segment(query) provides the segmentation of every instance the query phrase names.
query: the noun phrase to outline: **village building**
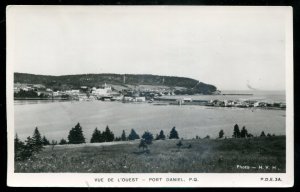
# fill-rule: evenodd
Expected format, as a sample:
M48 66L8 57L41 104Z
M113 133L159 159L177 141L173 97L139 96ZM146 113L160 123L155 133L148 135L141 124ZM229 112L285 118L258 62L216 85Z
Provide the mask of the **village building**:
M111 95L109 94L113 91L112 90L111 86L107 86L105 82L104 88L99 88L97 89L93 87L92 90L92 94L98 96L106 96Z

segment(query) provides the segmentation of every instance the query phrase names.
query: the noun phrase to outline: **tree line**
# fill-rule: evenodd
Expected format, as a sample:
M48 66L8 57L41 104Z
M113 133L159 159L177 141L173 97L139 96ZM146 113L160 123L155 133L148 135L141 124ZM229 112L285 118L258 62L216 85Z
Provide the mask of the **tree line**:
M250 134L244 125L240 131L240 129L238 125L239 124L235 124L234 126L232 138L249 138L254 137L251 133ZM276 135L274 134L271 135L270 133L267 134L267 136L263 130L260 135L260 137L267 137L265 136L269 137L274 136ZM217 138L224 138L225 133L223 132L225 131L221 130L219 132L219 137Z
M46 137L41 135L37 126L34 130L32 138L29 136L24 142L19 139L16 133L14 141L15 145L15 160L23 160L32 156L38 153L47 145L52 145L53 147L58 144L62 145L67 144L77 144L86 143L86 139L84 136L82 128L79 122L69 131L67 139L62 138L59 143L57 141L53 140L50 142ZM117 141L130 141L140 139L139 148L148 148L148 145L151 145L153 140L165 140L166 138L171 139L179 139L179 135L177 131L175 125L171 130L169 135L165 136L163 129L157 134L155 138L151 132L147 131L140 137L133 128L127 137L126 133L124 129L120 137L115 137L114 133L110 129L108 124L103 132L102 132L96 127L94 131L90 140L90 143L97 143ZM249 138L254 136L249 133L244 125L241 130L237 124L235 124L233 130L232 138ZM259 137L265 137L276 136L273 134L272 136L269 132L267 135L262 131ZM225 133L220 129L218 137L220 139L224 138ZM209 134L203 139L210 139ZM200 137L196 136L196 139L200 139Z
M67 144L77 144L86 143L86 139L84 136L82 128L80 124L81 123L77 123L69 132L67 139L62 138L59 143L57 141L53 140L50 142L46 137L41 135L37 126L35 129L32 137L29 136L24 142L20 140L16 133L14 141L15 145L15 160L23 160L33 156L40 152L46 145L50 145L54 146L58 144L62 145ZM122 135L119 137L115 137L114 133L110 129L108 124L103 132L102 132L96 128L95 129L90 140L90 143L96 143L118 141L124 141L140 139L140 137L133 128L129 134L127 137L125 130L122 131ZM151 144L153 139L154 139L153 134L147 131L142 135L141 140L147 145ZM174 126L170 132L169 139L178 139L179 137L178 133ZM155 140L162 140L167 139L162 129L158 135L157 133Z

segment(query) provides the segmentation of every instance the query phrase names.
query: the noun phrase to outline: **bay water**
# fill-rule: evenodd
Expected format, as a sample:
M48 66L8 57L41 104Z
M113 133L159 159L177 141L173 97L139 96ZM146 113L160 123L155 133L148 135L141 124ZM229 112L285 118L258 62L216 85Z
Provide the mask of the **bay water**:
M278 135L285 135L285 122L286 110L273 110L241 108L231 108L213 107L186 105L187 106L169 105L155 105L148 103L127 103L103 101L66 101L62 102L54 101L15 101L14 108L15 133L23 140L32 135L35 127L50 140L59 140L63 138L67 139L68 134L71 128L79 122L82 127L86 141L89 142L92 134L96 126L99 130L104 131L107 124L117 137L121 137L122 129L128 134L132 128L141 136L146 131L150 131L154 136L163 130L166 136L169 135L171 129L175 126L179 134L180 138L190 139L198 136L202 138L209 134L211 138L217 138L219 130L223 129L226 137L231 137L233 133L233 126L237 123L240 127L245 126L249 133L259 136L262 130L263 132ZM212 96L210 95L186 96L181 97L191 97L199 99L211 99L220 98L239 99L258 99L266 101L281 102L285 102L285 97L284 92L269 92L265 93L257 93L251 96L247 95L243 96L239 95L220 95ZM178 96L168 96L171 97L180 97Z

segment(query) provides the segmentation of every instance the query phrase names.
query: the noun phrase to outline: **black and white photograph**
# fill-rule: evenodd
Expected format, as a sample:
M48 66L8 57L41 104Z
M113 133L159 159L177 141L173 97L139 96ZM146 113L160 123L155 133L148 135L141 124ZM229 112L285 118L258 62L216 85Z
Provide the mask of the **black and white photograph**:
M12 186L80 186L84 187L139 186L156 187L259 186L288 187L293 185L293 58L292 7L255 6L251 7L191 6L16 6L7 6L7 56L8 184Z

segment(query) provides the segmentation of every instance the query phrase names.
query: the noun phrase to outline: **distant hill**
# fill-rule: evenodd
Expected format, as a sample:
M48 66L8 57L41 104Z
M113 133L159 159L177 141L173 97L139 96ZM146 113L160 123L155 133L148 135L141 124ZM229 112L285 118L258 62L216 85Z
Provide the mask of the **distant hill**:
M194 79L183 77L167 76L163 76L144 74L125 74L125 85L124 82L124 74L90 74L68 75L56 76L42 75L38 75L23 73L14 73L14 83L35 84L42 84L48 87L55 89L63 90L68 89L75 89L81 86L98 87L106 83L112 85L127 87L134 86L145 85L158 86L162 86L177 89L178 87L183 88L189 93L193 94L198 93L207 94L211 94L217 90L217 89L214 85L206 84Z

